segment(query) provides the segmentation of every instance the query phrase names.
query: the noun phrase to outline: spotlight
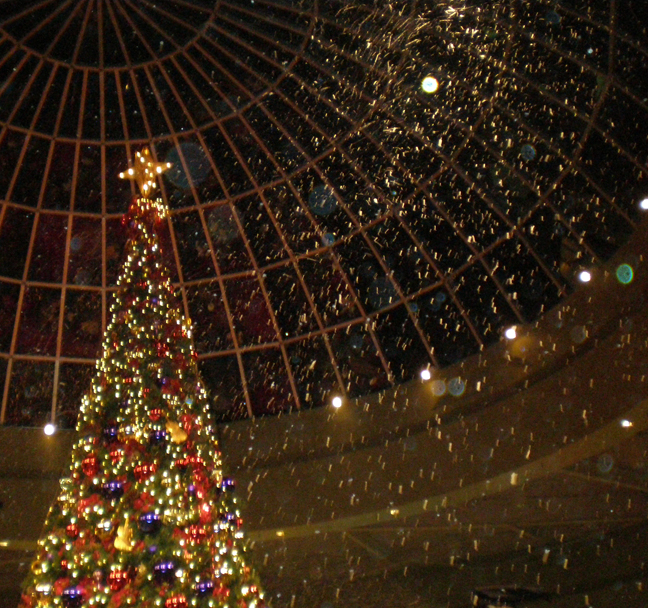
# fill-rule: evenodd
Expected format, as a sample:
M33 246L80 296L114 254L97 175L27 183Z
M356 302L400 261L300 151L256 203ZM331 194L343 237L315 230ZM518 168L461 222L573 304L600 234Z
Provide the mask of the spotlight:
M578 278L581 282L586 283L590 282L592 277L591 273L589 271L583 270L578 274Z
M422 371L421 369L420 375L421 379L425 381L430 380L431 376L431 373L429 369L423 369Z
M423 79L421 86L423 91L427 93L435 93L439 88L439 82L434 76L428 76Z
M55 433L56 429L55 425L51 423L47 423L43 429L45 434L49 436L53 435Z
M517 331L515 326L514 326L507 328L504 333L505 337L510 340L516 339L517 335Z
M648 197L640 201L639 206L641 210L648 210Z
M332 404L334 408L339 409L342 405L342 401L341 397L337 396L335 396L332 400Z
M624 419L620 421L620 423L623 428L629 428L633 426L633 424L630 420Z

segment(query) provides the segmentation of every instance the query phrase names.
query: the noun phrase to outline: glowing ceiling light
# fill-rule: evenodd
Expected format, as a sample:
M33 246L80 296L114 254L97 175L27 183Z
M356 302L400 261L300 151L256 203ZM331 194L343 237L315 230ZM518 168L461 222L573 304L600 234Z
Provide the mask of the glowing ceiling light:
M648 210L648 197L640 201L639 205L640 209L644 210Z
M56 429L55 425L51 423L47 423L44 428L43 430L46 435L50 436L54 434L56 430Z
M423 369L422 371L421 369L420 375L421 379L425 381L430 380L431 376L431 373L429 369Z
M517 335L517 331L515 326L514 326L507 328L504 333L505 337L510 340L516 339Z
M591 273L589 271L583 270L578 274L578 278L581 282L586 283L590 282L592 277Z
M423 79L421 86L423 91L427 93L434 93L438 91L439 87L439 82L434 76L428 76Z
M337 396L335 396L332 400L332 405L337 409L339 409L342 405L342 401L341 397Z

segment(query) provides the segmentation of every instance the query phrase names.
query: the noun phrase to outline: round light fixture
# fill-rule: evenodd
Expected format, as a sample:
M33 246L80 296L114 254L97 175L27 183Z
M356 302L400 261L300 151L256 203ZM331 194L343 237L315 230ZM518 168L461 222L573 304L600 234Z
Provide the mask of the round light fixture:
M426 76L423 80L421 85L422 89L425 93L434 93L438 91L439 87L439 82L435 77L431 76Z
M421 369L420 375L421 379L425 381L430 380L431 376L431 373L429 369L423 369L422 371Z
M589 271L583 270L578 274L578 278L581 282L586 283L590 282L592 277L591 273Z
M517 335L517 331L515 326L514 326L507 328L504 333L505 337L510 340L516 339Z
M334 408L339 409L342 405L342 401L341 397L337 396L335 396L332 400L332 404Z
M44 428L43 430L46 435L50 436L54 434L56 430L56 429L55 425L51 423L47 423Z

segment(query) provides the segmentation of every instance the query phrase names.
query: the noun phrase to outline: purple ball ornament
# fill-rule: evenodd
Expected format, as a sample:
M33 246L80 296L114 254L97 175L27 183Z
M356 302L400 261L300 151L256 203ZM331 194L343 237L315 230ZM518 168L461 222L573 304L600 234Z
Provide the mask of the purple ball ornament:
M117 425L110 425L103 430L103 437L107 443L112 443L118 441L118 433L119 431Z
M145 513L139 517L139 527L142 532L146 534L153 534L157 533L160 529L162 524L161 519L159 515L155 513Z
M102 492L105 497L111 500L119 499L123 496L124 492L124 486L122 482L118 481L110 481L102 484Z
M235 489L236 484L234 480L234 479L228 477L224 477L221 483L221 489L224 491L233 492Z
M83 594L82 590L78 587L69 587L64 590L61 596L62 602L65 608L80 608L83 603Z
M175 575L175 563L171 561L167 561L158 563L154 567L154 578L157 584L161 584L167 582L173 582Z
M214 582L210 580L204 580L197 583L194 587L194 591L199 597L203 597L212 593L214 588Z
M220 512L218 517L221 522L226 523L230 523L236 519L236 515L234 513L228 512Z
M167 435L166 431L162 430L153 430L149 435L149 442L154 445L158 445L163 443L166 439Z

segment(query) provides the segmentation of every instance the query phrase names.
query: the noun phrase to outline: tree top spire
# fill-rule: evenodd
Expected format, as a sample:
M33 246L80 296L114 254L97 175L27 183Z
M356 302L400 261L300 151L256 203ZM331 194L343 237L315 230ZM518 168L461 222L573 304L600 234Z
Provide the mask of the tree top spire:
M134 180L136 181L142 196L147 198L156 190L158 186L156 178L171 167L171 163L159 163L152 160L149 149L145 148L142 152L136 152L136 159L135 166L130 168L126 171L119 174L119 178Z

